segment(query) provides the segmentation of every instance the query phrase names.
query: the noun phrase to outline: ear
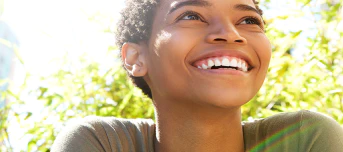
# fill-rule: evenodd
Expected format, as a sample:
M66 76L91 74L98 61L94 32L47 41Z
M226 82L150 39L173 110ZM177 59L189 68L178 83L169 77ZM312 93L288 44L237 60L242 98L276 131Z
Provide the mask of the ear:
M130 74L131 75L135 77L141 77L147 74L147 68L145 62L144 53L142 49L139 44L131 43L126 43L124 44L123 44L121 52L122 60L125 68Z

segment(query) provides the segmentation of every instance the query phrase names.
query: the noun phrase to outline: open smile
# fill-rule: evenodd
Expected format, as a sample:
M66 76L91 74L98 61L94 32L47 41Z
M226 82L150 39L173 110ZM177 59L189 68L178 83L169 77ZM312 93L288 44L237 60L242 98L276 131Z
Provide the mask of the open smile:
M220 56L218 57L212 57L204 59L199 60L194 63L193 66L198 68L201 69L208 70L223 69L232 70L236 70L244 72L247 72L253 68L248 64L248 62L243 59L237 57L225 56Z
M202 71L213 73L211 72L218 73L241 73L241 74L245 73L249 73L254 67L251 59L248 55L243 52L236 50L220 50L216 51L209 51L205 54L203 54L191 62L191 65L196 68Z

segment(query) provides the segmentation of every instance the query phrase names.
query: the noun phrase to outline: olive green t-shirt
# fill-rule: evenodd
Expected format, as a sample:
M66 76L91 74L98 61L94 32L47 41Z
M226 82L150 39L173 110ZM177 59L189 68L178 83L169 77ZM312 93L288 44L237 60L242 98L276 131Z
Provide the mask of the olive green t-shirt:
M303 111L288 113L282 113L263 119L256 120L252 122L246 122L242 123L244 137L245 151L254 152L343 152L343 128L331 118L321 114L303 110ZM153 152L153 146L155 127L153 120L143 119L122 119L111 117L86 117L83 121L68 127L57 136L52 148L52 152L105 152ZM224 148L223 151L231 151Z

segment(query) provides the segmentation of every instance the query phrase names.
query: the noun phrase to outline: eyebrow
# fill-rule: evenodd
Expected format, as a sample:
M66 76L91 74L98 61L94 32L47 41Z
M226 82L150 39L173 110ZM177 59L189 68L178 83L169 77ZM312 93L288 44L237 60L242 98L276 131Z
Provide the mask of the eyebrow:
M243 4L238 4L234 6L234 8L242 11L252 11L260 15L263 15L259 12L261 11L259 11L255 8L251 6Z
M187 6L194 6L207 7L212 6L212 4L206 1L202 0L190 0L186 1L180 2L173 6L172 7L169 11L168 14L170 14L176 10L182 7Z
M182 7L187 6L194 6L207 7L212 6L212 4L204 0L190 0L186 1L180 2L175 5L169 10L168 14L170 14L176 10ZM234 8L242 11L252 11L260 15L262 15L260 11L259 11L255 8L251 6L243 4L238 4L234 6Z

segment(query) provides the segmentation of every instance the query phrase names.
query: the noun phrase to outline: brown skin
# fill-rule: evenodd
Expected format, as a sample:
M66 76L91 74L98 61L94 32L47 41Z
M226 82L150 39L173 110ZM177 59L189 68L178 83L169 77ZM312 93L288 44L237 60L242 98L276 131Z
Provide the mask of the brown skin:
M183 6L168 15L168 11L176 4L186 0L162 0L155 14L151 37L148 43L133 44L129 43L123 45L122 54L126 69L134 76L144 76L152 91L156 114L156 130L155 151L175 151L244 151L244 144L242 128L240 107L247 102L257 93L264 81L271 55L271 47L263 29L264 24L247 24L247 17L252 16L262 20L259 14L253 11L240 10L235 7L238 3L254 7L253 0L208 0L209 6ZM246 73L236 75L224 70L213 72L201 70L191 65L207 53L224 53L237 53L245 56L251 60L252 69ZM190 10L196 12L200 15L193 14L181 15Z

